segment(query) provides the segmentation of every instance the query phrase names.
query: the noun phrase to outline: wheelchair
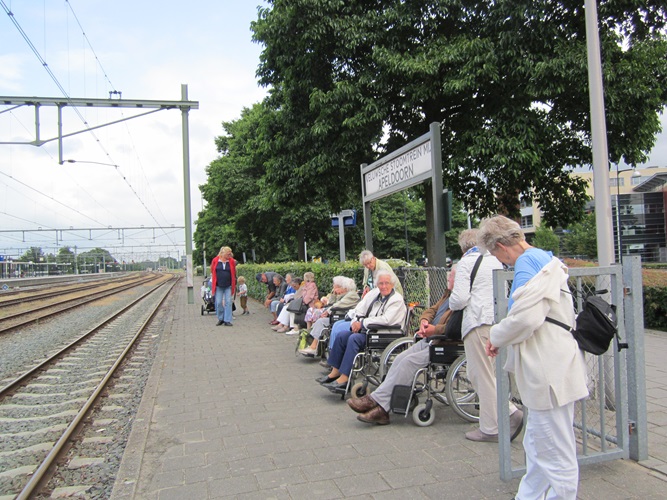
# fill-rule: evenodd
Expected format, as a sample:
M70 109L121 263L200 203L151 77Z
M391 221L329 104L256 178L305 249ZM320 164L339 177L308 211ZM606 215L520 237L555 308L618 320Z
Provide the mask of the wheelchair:
M394 387L390 404L392 412L407 417L410 413L415 424L419 426L429 426L435 421L435 411L432 404L434 399L443 404L450 406L455 413L467 422L479 422L479 402L476 391L467 375L467 366L463 342L449 340L442 336L433 336L420 341L429 342L429 362L427 366L419 369L415 374L411 386L398 385ZM382 366L391 366L391 359L414 344L415 338L408 337L396 341L388 347L383 355ZM421 395L425 395L425 400L420 402Z
M405 338L409 327L413 312L413 307L409 306L403 325L384 326L374 329L367 329L366 334L366 343L364 349L355 356L352 369L345 390L342 394L342 400L349 393L354 397L361 397L367 393L369 384L379 386L396 355L400 352L396 347L394 356L384 356L388 347L395 342Z

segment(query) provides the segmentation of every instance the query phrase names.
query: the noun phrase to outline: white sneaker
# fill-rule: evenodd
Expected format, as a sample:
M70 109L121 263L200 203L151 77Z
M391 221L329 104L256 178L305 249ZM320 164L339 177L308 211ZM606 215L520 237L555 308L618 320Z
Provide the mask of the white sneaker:
M300 349L298 352L306 356L314 356L317 352L317 350L310 347L306 347L308 348Z
M286 333L286 335L295 335L300 333L299 330L295 329L293 329L284 333Z

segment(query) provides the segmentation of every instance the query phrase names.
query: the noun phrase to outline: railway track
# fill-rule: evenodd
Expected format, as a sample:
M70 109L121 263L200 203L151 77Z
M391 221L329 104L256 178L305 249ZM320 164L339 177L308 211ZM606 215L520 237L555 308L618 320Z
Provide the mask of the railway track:
M118 370L141 339L158 337L159 332L150 332L154 317L176 282L172 280L158 284L116 313L105 319L55 354L0 388L0 498L4 495L20 499L52 494L54 489L59 489L58 494L68 494L74 491L83 491L91 485L64 484L72 474L58 472L60 466L71 469L104 461L104 456L88 456L62 462L62 458L77 439L86 422L96 424L88 418L93 410L113 411L114 407L123 408L106 401L104 405L99 404L100 397L106 395L110 381L120 376ZM94 438L88 438L88 442L114 441L114 435L106 436L96 433ZM58 485L43 489L53 474L60 474ZM97 431L102 432L108 421L97 419ZM143 362L140 358L133 363Z
M0 316L0 334L28 325L71 310L97 300L117 294L134 287L162 279L162 275L151 275L135 279L114 283L104 283L97 292L91 292L86 289L79 289L72 292L67 291L54 295L51 302L43 298L43 304L24 307L14 306L11 311L3 310Z
M8 291L4 291L0 293L0 310L18 305L26 304L30 302L42 301L62 295L86 291L108 286L111 284L122 282L127 282L132 280L141 279L142 275L126 275L97 281L73 281L66 283L59 283L48 285L43 285L35 286Z

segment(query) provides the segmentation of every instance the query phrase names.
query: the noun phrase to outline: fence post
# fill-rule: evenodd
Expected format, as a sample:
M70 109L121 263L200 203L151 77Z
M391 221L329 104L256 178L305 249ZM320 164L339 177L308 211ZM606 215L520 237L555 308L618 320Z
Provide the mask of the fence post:
M508 373L504 371L503 367L507 358L507 348L503 347L495 359L495 367L497 390L498 433L499 441L498 445L499 455L499 473L501 480L507 482L518 476L523 474L523 469L515 472L512 467L510 435L509 412L506 395L510 393L510 381ZM498 323L507 315L508 299L506 291L506 281L512 278L513 272L501 270L493 270L494 305L494 323Z
M639 256L622 256L623 266L624 298L623 303L626 335L629 346L627 352L628 410L629 422L631 426L629 440L629 458L638 461L648 459L648 440L646 394L645 350L644 335L643 308L643 290L641 260Z

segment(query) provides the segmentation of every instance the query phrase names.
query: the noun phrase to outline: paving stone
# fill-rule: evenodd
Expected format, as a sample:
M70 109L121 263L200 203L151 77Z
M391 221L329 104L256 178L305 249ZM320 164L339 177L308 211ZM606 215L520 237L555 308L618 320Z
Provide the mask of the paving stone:
M259 472L255 474L260 489L269 489L278 487L285 488L289 485L305 483L307 479L298 467L297 467L283 469Z
M338 488L333 480L324 480L322 481L310 481L305 483L290 485L287 488L291 498L298 499L319 499L323 500L341 498L342 493Z
M392 489L396 489L414 486L418 486L432 483L437 481L434 477L426 471L424 467L418 466L414 467L380 471L380 474L391 487Z
M215 492L216 497L221 496L231 496L258 490L259 489L257 481L254 475L245 475L215 480L210 482L211 491Z
M392 489L389 485L379 473L368 473L370 474L365 474L346 477L333 480L342 492L344 496L353 496L367 494L371 494Z
M318 363L294 357L294 338L271 333L267 323L270 314L258 303L251 301L252 315L235 318L235 325L223 333L215 324L215 317L200 315L200 304L188 305L182 289L176 299L173 319L162 335L159 349L136 422L143 422L143 432L133 430L118 478L129 488L114 488L113 500L159 500L175 498L296 499L354 498L360 500L421 499L476 500L513 498L519 483L518 478L505 483L499 479L498 445L465 441L464 433L476 426L459 418L449 407L435 403L436 419L431 427L417 427L409 416L391 415L391 426L370 426L356 421L356 416L340 398L330 394L313 380L323 371ZM664 364L667 334L646 334L647 402L650 423L648 434L650 459L639 465L629 459L582 466L578 500L664 499L667 488L667 369ZM520 440L512 444L512 460L515 468L524 462Z
M208 498L208 486L206 482L201 482L195 484L185 485L177 487L164 489L158 492L158 500L170 500L197 499Z

